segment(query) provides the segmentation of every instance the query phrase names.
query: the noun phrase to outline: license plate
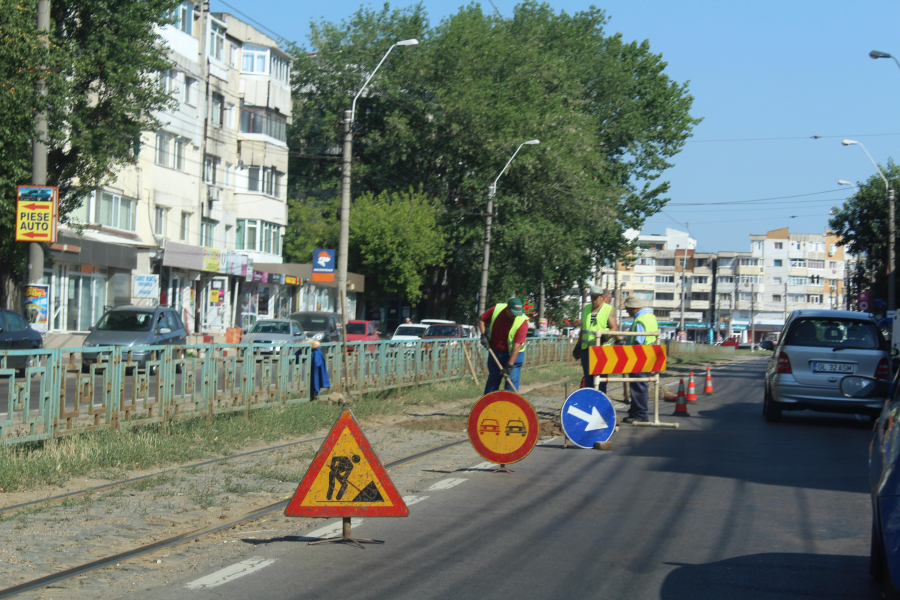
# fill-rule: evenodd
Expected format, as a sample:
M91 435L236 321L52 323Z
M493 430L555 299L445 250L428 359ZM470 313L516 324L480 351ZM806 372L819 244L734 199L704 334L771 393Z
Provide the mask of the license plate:
M854 373L854 367L852 364L823 362L813 362L813 371L816 372L850 374Z

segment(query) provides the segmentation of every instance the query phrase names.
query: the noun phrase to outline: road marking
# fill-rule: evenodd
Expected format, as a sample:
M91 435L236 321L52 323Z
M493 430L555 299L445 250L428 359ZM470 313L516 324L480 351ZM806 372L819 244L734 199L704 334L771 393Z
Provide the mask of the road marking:
M199 589L209 589L235 580L239 578L264 568L276 562L276 559L266 559L262 557L254 557L220 570L214 573L186 584L186 588L194 590Z
M449 489L458 485L466 481L468 479L460 478L450 478L438 482L432 485L427 491L439 491Z
M476 465L463 469L458 469L461 471L475 471L492 470L496 469L498 465L492 462L483 462Z
M560 436L552 436L548 437L540 438L539 441L542 444L546 444L552 442L558 438Z
M408 506L418 503L427 499L430 496L406 496L402 498L405 504Z
M342 521L336 521L322 528L315 530L304 537L323 538L332 537L342 533L343 529ZM364 520L360 518L351 518L351 526L355 527L361 524Z

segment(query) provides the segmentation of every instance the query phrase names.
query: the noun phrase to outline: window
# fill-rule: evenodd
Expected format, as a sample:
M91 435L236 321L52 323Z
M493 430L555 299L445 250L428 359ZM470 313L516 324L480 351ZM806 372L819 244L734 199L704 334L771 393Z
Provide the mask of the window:
M198 98L197 89L197 80L186 76L185 79L183 99L185 104L196 107Z
M739 283L745 284L763 283L763 277L756 275L740 275L738 278Z
M213 127L222 127L224 120L224 96L214 92L211 94L212 98L212 110L211 119Z
M161 132L156 134L156 147L155 162L159 165L177 169L183 171L185 167L185 161L184 157L185 149L185 141L180 139L175 139L172 135Z
M280 193L280 185L281 175L275 169L264 167L248 167L248 191L259 192L278 197Z
M267 70L268 56L269 52L266 48L249 44L245 44L242 48L243 59L242 64L242 72L249 73L266 74Z
M273 51L271 59L271 67L270 72L272 77L285 84L289 84L290 72L289 62L281 57L276 56Z
M185 171L185 144L184 140L176 139L173 144L173 168L181 171Z
M670 292L655 292L655 300L666 300L670 301L674 300L674 293ZM640 293L636 292L636 295ZM642 296L637 296L640 297Z
M655 283L675 283L675 279L674 275L670 275L672 276L655 276ZM652 278L651 281L653 281Z
M662 258L664 259L656 259L656 265L661 266L667 266L674 267L675 265L674 259L668 259Z
M782 295L778 294L773 294L772 297L772 301L775 302L781 302L782 300Z
M709 296L710 296L709 292L692 292L690 299L693 301L709 301Z
M693 284L704 285L709 283L709 277L707 276L695 276L691 277L691 283Z
M167 210L166 208L157 206L155 209L154 228L154 234L158 237L164 238L166 235L166 228Z
M136 227L136 201L129 198L107 192L102 192L100 196L100 202L98 203L96 221L102 225L129 231L135 231Z
M216 222L208 219L203 219L201 227L201 246L211 248L215 248L215 236Z
M259 178L260 180L260 167L249 167L248 172L248 191L260 191Z
M739 295L739 300L742 301L752 301L754 294L753 294L749 292L740 292Z
M739 262L740 266L758 266L758 259L752 258L741 258Z
M226 105L224 122L226 128L231 129L235 129L235 105L230 103Z
M818 286L822 285L822 277L819 275L813 275L809 277L809 285L813 285Z
M180 222L180 230L179 239L184 242L190 242L190 227L191 215L190 213L182 212Z
M709 259L705 258L698 258L700 259L695 259L695 268L699 268L708 267L709 265Z
M829 268L834 269L838 268L837 267L837 261L829 261Z
M170 159L169 148L172 138L170 135L163 133L156 133L156 155L155 160L156 164L164 166L170 166Z
M245 133L262 134L280 141L286 142L286 118L277 111L271 109L263 108L250 107L242 105L240 112L240 132Z
M778 285L782 284L782 280L783 281L781 277L773 277L772 279L772 283Z
M783 243L781 242L775 242L774 245L774 249L783 249Z
M734 277L730 276L717 276L717 283L722 284L733 284L734 282Z
M652 300L654 293L651 291L636 291L633 293L634 297L639 298L643 300Z
M177 81L177 72L173 69L169 69L159 73L158 82L161 90L168 93L173 93L179 89Z
M821 304L823 296L821 295L808 295L807 298L807 302L817 304Z
M788 294L788 303L802 303L806 302L806 294Z
M173 26L182 31L192 36L192 24L193 20L192 7L189 3L183 3L175 9L173 16L174 21Z
M235 43L230 43L229 65L233 68L237 69L239 62L239 48Z
M801 276L791 276L788 281L789 285L808 285L808 278Z
M640 257L635 260L635 265L652 266L656 264L656 260L651 257Z
M773 262L773 266L776 267L782 267L783 265L783 260L781 259L774 259Z
M257 243L259 222L254 220L237 220L237 227L235 245L235 249L240 250L244 250L255 251L259 250Z
M211 22L210 27L210 33L208 51L208 55L224 63L225 28L215 22Z
M813 269L825 269L825 260L808 260L808 268Z
M790 266L793 268L805 268L807 267L807 263L806 259L791 259L790 262Z
M207 155L204 160L203 181L206 183L214 185L217 181L217 172L220 161L218 157Z
M718 296L719 301L722 302L730 303L732 296L730 293L719 293Z

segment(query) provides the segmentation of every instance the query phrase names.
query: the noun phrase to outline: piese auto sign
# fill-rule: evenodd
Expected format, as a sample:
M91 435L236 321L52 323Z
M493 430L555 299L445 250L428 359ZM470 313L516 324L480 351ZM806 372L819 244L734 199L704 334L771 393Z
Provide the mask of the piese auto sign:
M57 235L56 219L57 193L57 188L50 186L17 186L16 234L15 241L55 243Z

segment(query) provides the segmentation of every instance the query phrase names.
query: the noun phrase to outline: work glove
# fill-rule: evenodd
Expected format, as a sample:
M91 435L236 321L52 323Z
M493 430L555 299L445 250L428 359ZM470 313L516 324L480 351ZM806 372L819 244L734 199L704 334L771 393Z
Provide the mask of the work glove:
M511 366L507 365L503 367L502 372L503 376L509 378L512 370L514 368Z
M575 360L580 360L581 353L582 349L581 350L581 345L576 343L575 347L573 348L572 355Z
M487 335L486 333L482 333L480 339L481 344L484 348L489 349L490 347L490 339Z

